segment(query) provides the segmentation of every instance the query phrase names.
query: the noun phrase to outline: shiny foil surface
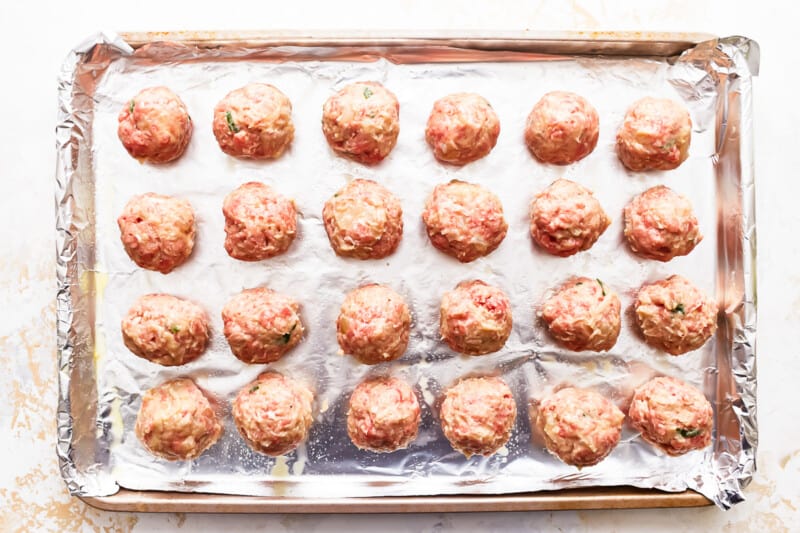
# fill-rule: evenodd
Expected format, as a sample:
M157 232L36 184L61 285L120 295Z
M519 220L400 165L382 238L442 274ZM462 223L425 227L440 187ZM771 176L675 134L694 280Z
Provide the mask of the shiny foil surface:
M71 52L60 75L57 172L58 328L60 387L57 448L69 492L83 496L107 496L124 487L128 489L313 498L403 495L496 494L580 487L627 485L671 491L695 489L725 509L740 501L756 466L755 231L752 143L752 77L758 69L758 44L740 36L703 42L677 56L561 55L482 45L480 39L420 43L288 45L227 41L216 46L157 42L134 49L116 35L101 33ZM702 389L715 408L715 431L711 447L673 458L644 442L626 422L619 446L599 465L577 469L549 455L530 418L543 396L564 385L594 388L626 411L634 388L656 375L673 375ZM224 433L220 441L196 460L170 463L150 455L132 432L144 390L178 376L188 376L221 401ZM230 417L230 403L239 390L268 368L305 382L315 393L314 422L307 442L286 456L271 459L248 449ZM424 203L434 186L455 178L481 184L500 197L510 229L495 253L464 265L432 248L420 218ZM321 217L324 202L352 178L375 179L401 199L405 229L398 251L382 261L337 258L328 243ZM645 345L635 326L631 304L640 285L680 273L718 300L720 309L718 333L701 349L676 358ZM396 147L382 163L368 167L337 156L326 144L320 125L323 102L347 83L368 80L383 82L400 100L400 134ZM214 105L227 93L250 82L272 83L291 98L296 135L290 149L276 161L257 162L230 158L220 150L210 129ZM137 297L157 291L195 300L210 314L212 339L206 354L182 367L162 367L134 356L123 344L119 323ZM443 438L437 415L443 391L462 376L500 375L513 389L519 414L509 443L494 456L465 459ZM130 197L149 191L189 199L197 216L196 246L188 262L166 276L136 267L122 248L115 220ZM221 308L236 292L263 285L299 300L306 332L303 341L278 363L246 366L231 354L222 332ZM413 319L409 351L398 361L369 367L339 353L334 322L347 292L368 282L386 283L407 298ZM555 287L574 275L600 279L622 299L622 333L609 353L575 353L558 347L535 312ZM383 455L359 450L347 438L345 422L349 392L368 375L393 374L412 383L423 409L419 438L407 449ZM263 181L296 201L299 235L286 254L256 263L237 262L224 252L224 196L246 181ZM680 99L691 112L693 127L689 159L675 171L640 173L624 170L615 153L615 133L629 105L644 95ZM551 256L532 244L527 210L534 195L562 176L592 189L613 224L590 250L565 258ZM631 254L622 235L622 209L633 196L660 183L691 199L704 239L690 255L661 264ZM118 111L142 88L167 85L184 100L194 123L194 135L182 159L167 165L141 164L127 154L116 135ZM443 293L468 279L479 279L504 289L511 299L514 327L505 348L478 358L455 354L439 338L439 304ZM536 100L552 89L583 94L599 111L601 132L597 148L587 158L566 167L537 163L522 140L525 120ZM492 104L502 124L498 144L488 156L461 168L437 162L423 135L434 100L453 92L478 92Z

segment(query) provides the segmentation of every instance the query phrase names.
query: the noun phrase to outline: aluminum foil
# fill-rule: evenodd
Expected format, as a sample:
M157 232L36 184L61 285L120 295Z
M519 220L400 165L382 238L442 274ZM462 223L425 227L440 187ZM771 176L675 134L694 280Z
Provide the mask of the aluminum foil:
M72 51L60 75L57 170L58 330L60 385L57 451L70 493L106 497L122 487L129 489L304 497L510 493L592 486L626 485L670 491L697 490L725 509L738 502L754 471L757 440L755 392L755 238L751 93L758 62L758 44L740 37L708 41L672 58L568 56L448 46L278 46L229 43L207 48L157 42L134 50L117 36L101 34ZM315 391L315 420L308 441L286 457L269 458L251 451L239 437L226 407L223 438L196 461L171 463L152 457L135 438L133 427L143 391L173 377L189 376L228 405L238 391L268 367L302 380ZM711 448L671 458L643 441L627 424L619 446L601 464L577 470L548 455L528 416L540 399L563 384L596 388L626 410L634 388L656 374L674 375L703 389L715 407L715 434ZM510 228L499 250L470 264L460 264L430 246L420 216L426 198L435 185L455 178L482 184L500 196ZM322 204L338 189L354 177L376 179L400 197L404 212L405 233L398 251L383 261L338 259L328 244L321 219ZM681 273L720 301L719 333L700 350L678 358L645 346L634 327L631 306L636 291L644 282ZM322 104L337 89L356 80L379 80L399 97L402 127L396 148L383 163L369 168L339 157L327 147L320 126ZM211 132L212 108L226 93L253 80L274 84L292 99L296 136L289 152L274 162L249 162L228 157L220 151ZM134 356L122 344L120 321L138 295L165 291L203 304L211 317L212 341L204 356L183 367L162 368ZM494 457L466 459L449 446L438 426L440 393L462 375L500 374L514 390L519 413L510 442ZM150 191L183 197L194 205L198 223L196 248L189 262L167 276L134 267L121 246L115 220L130 196ZM346 292L366 282L386 283L405 295L414 313L408 353L398 361L368 368L339 353L334 322ZM263 285L297 298L307 330L303 343L273 365L245 365L232 356L223 337L220 309L237 291ZM536 309L551 290L574 274L600 278L621 295L624 311L622 333L608 354L575 354L557 346L536 317ZM299 235L287 254L254 264L232 260L224 251L222 200L235 187L249 180L264 181L295 200L299 211ZM349 392L367 376L378 373L394 374L414 384L424 409L419 437L407 450L382 455L357 450L348 440L344 423ZM677 171L630 173L619 164L614 149L615 132L629 104L647 95L682 99L693 116L691 156ZM528 230L528 205L534 194L562 176L591 188L614 222L592 249L568 258L553 258L532 245ZM664 264L631 255L622 237L622 208L635 194L662 183L691 198L705 239L690 255ZM463 280L478 278L503 288L511 298L515 327L503 351L479 358L455 355L438 338L438 307L442 294ZM128 156L116 136L117 113L140 88L166 84L185 100L196 129L186 154L174 165L143 165ZM522 139L525 117L542 94L559 89L586 95L600 114L600 142L590 157L566 167L539 164L529 155ZM464 90L483 94L497 110L503 131L490 156L461 168L438 164L424 140L424 127L434 99Z

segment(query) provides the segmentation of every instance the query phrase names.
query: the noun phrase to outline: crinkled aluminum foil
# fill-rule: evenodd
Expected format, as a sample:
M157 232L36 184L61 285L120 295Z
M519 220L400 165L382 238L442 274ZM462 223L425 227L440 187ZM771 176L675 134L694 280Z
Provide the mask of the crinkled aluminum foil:
M58 450L62 472L71 493L84 496L109 496L119 488L301 497L511 493L587 486L628 485L672 491L695 489L725 509L743 499L742 490L754 473L757 438L755 394L755 233L752 140L752 77L757 71L758 47L753 41L737 37L705 42L673 58L564 56L440 46L259 46L231 43L209 48L159 43L134 50L115 35L98 35L72 52L60 76L57 173L58 329L60 388ZM150 456L132 434L143 390L185 374L228 404L238 390L268 367L303 380L316 391L315 420L308 442L286 457L271 459L247 449L226 410L224 438L196 461L169 463ZM675 459L655 450L626 425L620 445L599 465L578 470L551 457L531 429L528 413L544 395L563 384L597 388L625 409L634 387L662 372L700 386L715 406L714 446ZM639 285L675 273L688 277L722 303L719 333L702 350L674 358L644 345L634 329L631 304ZM496 253L464 266L430 246L419 214L434 185L456 178L483 184L502 198L509 232ZM378 180L401 198L406 229L398 252L385 260L368 262L336 258L327 241L320 216L324 201L354 176ZM333 155L319 128L323 101L342 86L355 80L379 80L399 96L402 130L396 148L382 164L369 168ZM483 373L500 374L514 389L520 413L510 442L495 457L466 459L450 448L440 431L436 413L441 392L461 376ZM243 162L221 153L211 131L212 108L227 92L253 80L273 83L292 99L296 136L289 152L274 162ZM213 333L209 351L196 361L179 368L164 368L135 357L123 346L119 323L136 297L149 292L166 292L195 300L209 311ZM149 191L189 198L198 217L197 247L188 263L167 276L136 268L122 250L115 220L129 197ZM338 353L334 321L346 292L366 282L387 283L407 297L415 317L409 350L400 361L368 368ZM619 342L609 354L575 354L557 347L535 316L536 307L552 289L574 274L600 278L620 294L625 309ZM232 294L262 284L300 300L307 333L304 341L277 364L247 366L229 354L219 312ZM259 263L238 262L225 255L221 204L226 193L250 179L266 182L297 201L300 234L287 254ZM381 455L357 450L348 440L344 423L348 393L367 375L385 371L413 383L422 401L423 419L419 437L408 450ZM628 105L646 94L682 99L694 118L690 159L675 171L643 174L626 172L615 156L614 135ZM532 245L528 230L528 205L534 194L561 176L591 187L614 222L592 249L569 258L551 257ZM621 209L636 193L662 183L691 198L706 239L688 256L665 263L641 260L630 253L622 239ZM501 287L511 296L515 329L500 353L475 358L453 354L438 338L438 306L443 292L473 277ZM196 128L185 157L170 165L142 165L127 155L116 135L117 113L144 86L169 85L186 102ZM528 153L522 138L525 116L543 93L558 89L586 95L600 113L600 141L594 153L571 167L539 165ZM464 90L483 94L497 110L503 131L491 155L462 169L437 163L424 139L424 126L435 98Z

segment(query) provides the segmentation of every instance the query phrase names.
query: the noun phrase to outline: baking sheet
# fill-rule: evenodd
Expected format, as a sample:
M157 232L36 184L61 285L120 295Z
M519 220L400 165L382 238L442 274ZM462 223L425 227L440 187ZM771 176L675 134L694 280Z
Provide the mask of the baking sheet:
M753 238L750 77L757 53L753 41L735 39L699 46L679 59L572 57L445 47L249 47L230 45L209 49L156 44L135 52L114 36L103 36L76 53L62 75L59 151L60 340L62 396L59 447L63 472L72 493L99 497L124 488L301 497L506 493L587 486L630 485L676 491L693 488L725 507L737 502L754 468L755 412ZM204 388L227 400L267 367L306 381L316 392L315 421L308 442L289 456L272 460L246 448L226 412L224 438L196 461L171 464L149 456L132 433L142 391L175 376L190 375ZM625 408L633 388L657 373L675 375L703 389L716 408L714 446L676 459L655 451L626 426L620 446L600 465L579 470L552 459L531 429L526 408L562 384L596 387ZM701 350L677 359L643 345L635 331L629 306L639 285L675 273L684 275L725 304L720 333ZM483 184L501 197L510 230L496 253L464 266L430 246L419 216L432 186L455 178ZM494 457L465 460L444 441L436 418L438 394L460 376L477 373L500 373L514 389L520 413L510 443ZM382 164L370 168L337 157L328 149L319 127L322 103L344 84L360 80L380 80L399 97L402 127L396 149ZM349 179L374 178L400 197L404 210L405 236L396 254L372 263L335 257L320 222L323 203ZM140 294L163 291L195 300L209 310L213 339L207 354L182 368L161 368L131 355L123 345L118 323ZM246 162L223 155L210 132L213 105L229 91L251 81L272 82L292 99L296 136L289 152L275 162ZM115 219L130 196L151 191L188 198L197 211L197 246L188 264L167 276L135 268L120 246ZM406 296L415 316L409 350L400 361L368 368L338 354L334 318L347 291L366 282L387 283ZM551 289L572 275L599 277L621 295L624 312L622 334L609 354L577 355L557 347L535 317L535 307ZM306 340L274 365L243 365L228 352L218 311L241 288L266 285L301 301ZM382 455L359 451L349 443L344 427L347 393L367 375L385 370L415 384L424 408L420 436L408 450ZM265 181L297 201L300 234L287 254L257 264L234 261L225 254L221 203L226 193L247 180ZM626 172L614 154L614 134L629 104L646 94L683 99L694 119L691 158L676 171L641 174ZM661 182L692 199L705 239L690 256L665 264L641 260L629 253L622 240L621 209L633 195ZM559 176L572 179L591 188L614 222L592 249L567 259L551 257L532 246L526 218L531 197ZM443 292L472 277L500 286L511 296L515 325L505 349L496 354L475 358L452 354L438 339L438 304ZM160 84L173 88L187 105L196 127L185 157L170 166L141 165L127 155L115 135L118 110L141 88ZM543 93L558 89L584 93L600 113L600 142L591 156L569 167L546 166L533 161L522 140L525 116ZM438 164L424 140L424 126L435 98L462 90L478 92L491 102L502 121L499 143L487 158L461 168Z

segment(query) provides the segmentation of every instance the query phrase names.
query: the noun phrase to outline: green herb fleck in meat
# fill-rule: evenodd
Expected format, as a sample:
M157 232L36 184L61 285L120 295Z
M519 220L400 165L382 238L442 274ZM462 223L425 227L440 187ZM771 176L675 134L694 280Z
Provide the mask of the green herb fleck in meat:
M241 129L235 124L234 120L230 111L226 111L226 121L230 131L234 133L238 133Z
M662 149L664 152L668 152L672 150L676 143L676 139L671 139L665 143Z
M703 430L696 428L677 428L677 432L684 438L692 438L697 436L701 434Z
M283 334L280 338L279 340L279 344L288 344L291 338L292 333L293 333L297 326L297 323L295 323L288 332Z
M606 293L603 282L598 278L596 278L596 280L600 287L602 292L602 296L606 296Z
M181 329L180 327L176 325L173 325L169 327L169 330L174 334L176 334L181 331Z
M252 387L251 387L249 391L251 393L257 392L256 391L260 388L258 387L260 386L256 385Z
M129 104L129 113L132 114L133 114L135 106L135 104L134 100L131 100Z
M373 94L373 91L369 88L371 87L365 87L364 92L363 90L363 95L365 99L369 99Z
M685 309L683 304L682 303L678 303L675 307L670 310L673 314L676 313L680 313L685 315Z

